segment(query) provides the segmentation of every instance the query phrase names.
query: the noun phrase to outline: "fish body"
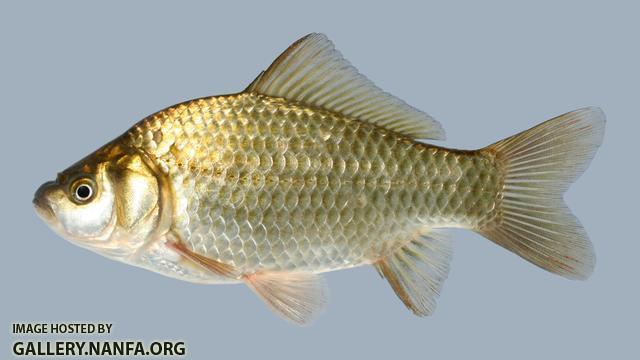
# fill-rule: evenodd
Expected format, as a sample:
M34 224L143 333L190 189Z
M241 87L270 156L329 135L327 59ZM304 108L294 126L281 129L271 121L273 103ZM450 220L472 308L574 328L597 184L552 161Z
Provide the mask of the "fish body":
M377 88L349 64L323 35L312 34L293 44L242 93L196 99L164 109L140 121L121 136L63 172L56 181L44 184L33 199L39 214L60 235L108 257L183 280L202 283L247 283L275 312L297 323L306 323L323 304L326 291L319 273L370 264L386 279L407 307L420 316L431 313L448 269L451 252L450 240L439 235L434 229L455 227L473 230L546 270L571 278L586 278L593 268L594 257L590 242L579 224L562 202L562 193L586 167L601 141L605 117L598 108L586 108L569 113L479 150L455 150L428 144L416 139L442 139L445 135L436 120Z
M415 142L384 129L327 111L312 108L283 99L247 93L200 99L177 105L153 115L132 128L123 139L123 143L149 156L166 174L173 190L173 229L187 246L200 254L251 273L259 271L304 271L323 272L372 263L389 251L402 245L421 227L474 227L491 220L495 213L500 181L493 156L477 152L452 150Z

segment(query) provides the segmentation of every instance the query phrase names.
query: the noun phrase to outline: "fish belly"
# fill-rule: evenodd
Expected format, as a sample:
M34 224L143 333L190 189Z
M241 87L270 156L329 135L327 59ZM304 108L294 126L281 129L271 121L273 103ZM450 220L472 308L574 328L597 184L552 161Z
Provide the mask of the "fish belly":
M252 94L239 94L193 100L161 111L140 122L129 131L126 141L149 155L170 179L173 196L173 230L191 250L215 260L229 264L247 273L266 270L323 272L370 263L407 242L418 232L440 227L477 227L494 216L501 181L493 156L481 152L451 150L420 143L381 128L327 111L307 107L281 99Z

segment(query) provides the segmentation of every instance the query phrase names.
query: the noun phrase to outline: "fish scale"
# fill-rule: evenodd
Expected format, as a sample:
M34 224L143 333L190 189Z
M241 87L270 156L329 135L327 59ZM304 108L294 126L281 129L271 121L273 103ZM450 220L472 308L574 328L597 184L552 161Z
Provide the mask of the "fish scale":
M164 110L141 122L128 133L129 144L143 151L168 172L175 196L174 229L193 251L218 261L231 264L245 272L272 270L299 270L328 271L369 263L407 242L416 227L473 227L490 219L496 206L500 180L495 174L494 158L476 152L449 150L425 144L418 144L389 131L330 112L271 97L248 93L195 100Z

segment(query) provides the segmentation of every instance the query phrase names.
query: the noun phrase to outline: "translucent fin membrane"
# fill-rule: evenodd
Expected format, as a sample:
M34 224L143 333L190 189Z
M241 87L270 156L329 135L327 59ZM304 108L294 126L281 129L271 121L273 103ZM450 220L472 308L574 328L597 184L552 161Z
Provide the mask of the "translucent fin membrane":
M305 325L325 306L328 291L325 283L321 276L309 273L263 272L244 276L243 278L246 283L269 307L273 311L282 317L299 325Z
M246 90L270 96L279 97L317 107L322 108L388 129L415 139L444 139L445 135L441 125L427 114L410 106L400 99L383 91L363 75L343 57L334 47L333 43L323 34L309 34L293 44L275 60L269 68L258 76Z
M571 183L577 179L588 166L603 138L605 121L605 114L598 108L590 107L577 110L557 117L528 130L487 147L485 151L495 152L504 172L503 200L497 220L478 231L488 238L545 270L573 279L587 279L592 272L595 264L595 255L590 241L581 224L565 205L562 196Z
M449 265L452 255L451 241L441 234L431 232L418 235L406 245L400 248L390 255L378 261L374 265L378 271L388 282L405 305L417 315L424 316L432 314L436 307L436 299L440 292L443 282L448 277Z

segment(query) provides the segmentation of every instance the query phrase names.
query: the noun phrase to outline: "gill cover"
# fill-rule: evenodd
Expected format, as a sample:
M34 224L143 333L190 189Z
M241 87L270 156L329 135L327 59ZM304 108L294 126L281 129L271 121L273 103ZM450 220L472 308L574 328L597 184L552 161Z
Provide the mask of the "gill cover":
M160 194L159 183L153 170L146 165L140 154L113 144L109 144L62 172L56 181L47 182L40 187L36 193L34 203L39 214L55 232L64 238L107 257L123 260L135 254L154 235L160 220ZM91 187L79 196L78 191L79 185Z
M124 230L135 231L139 232L144 229L136 229L139 225L146 228L153 224L147 224L153 217L158 215L159 211L159 188L157 179L141 158L139 155L126 155L117 160L112 173L112 180L115 185L116 211L119 227Z

